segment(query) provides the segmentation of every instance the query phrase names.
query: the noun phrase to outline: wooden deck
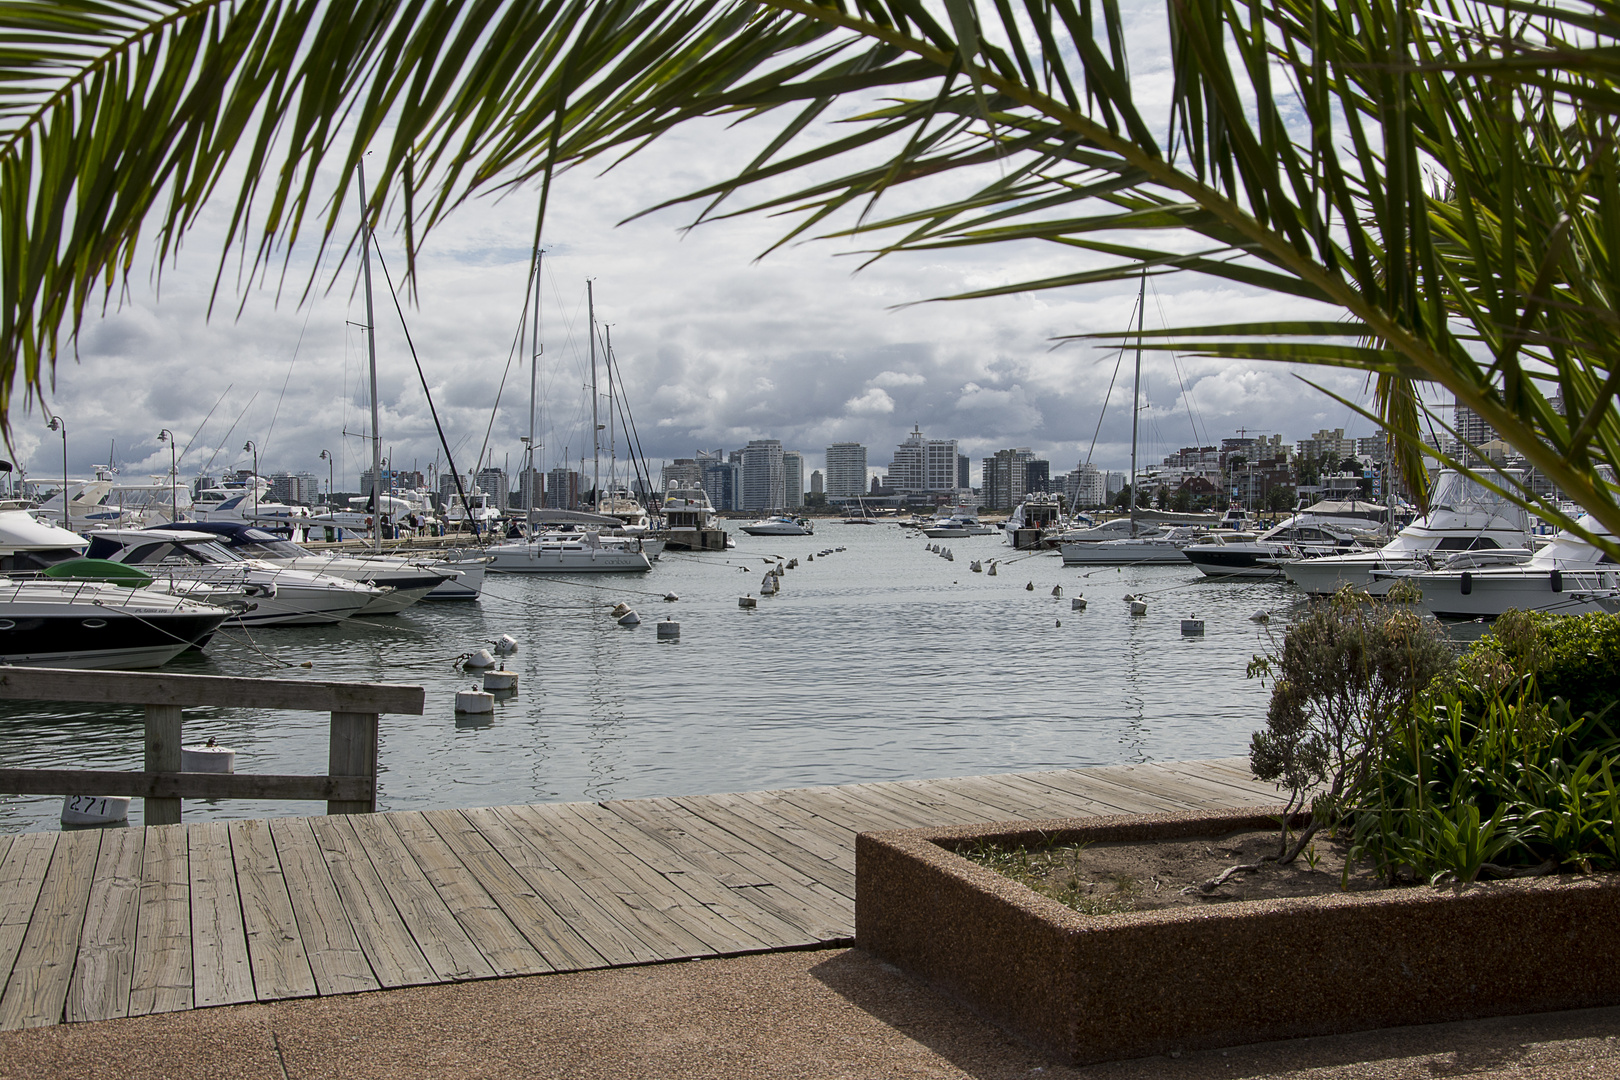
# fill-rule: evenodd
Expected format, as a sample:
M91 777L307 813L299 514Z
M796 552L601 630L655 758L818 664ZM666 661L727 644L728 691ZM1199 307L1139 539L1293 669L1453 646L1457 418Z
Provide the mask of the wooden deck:
M1278 801L1275 791L1250 779L1242 758L658 799L224 822L0 836L0 1030L210 1006L841 943L853 938L855 835L858 831L971 822L1242 806Z

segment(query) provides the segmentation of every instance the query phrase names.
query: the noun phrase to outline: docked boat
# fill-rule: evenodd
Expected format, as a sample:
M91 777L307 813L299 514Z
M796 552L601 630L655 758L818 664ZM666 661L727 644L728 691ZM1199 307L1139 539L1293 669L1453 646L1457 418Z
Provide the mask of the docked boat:
M769 516L739 527L742 531L753 536L799 536L814 535L813 523L807 518L782 514Z
M1561 614L1579 614L1614 610L1620 593L1620 566L1602 549L1564 530L1524 561L1507 565L1478 565L1480 556L1495 555L1490 551L1458 553L1474 565L1449 565L1441 569L1374 571L1378 578L1408 578L1422 590L1422 606L1438 617L1455 619L1494 618L1510 609L1546 611ZM1615 540L1593 516L1583 515L1579 524L1594 534Z
M358 613L376 615L397 613L424 598L445 583L463 576L463 571L439 560L416 560L386 555L313 552L267 529L250 524L224 521L188 523L179 530L210 533L236 555L295 570L357 582L385 590ZM145 529L155 533L174 532L174 526ZM475 563L480 573L484 565L480 559Z
M515 539L486 548L491 573L551 574L556 573L637 573L651 570L651 562L643 539L632 536L616 535L595 529L537 531L528 537Z
M1347 586L1383 596L1397 577L1391 571L1442 569L1458 552L1489 552L1493 562L1516 562L1530 557L1530 520L1526 511L1485 486L1453 470L1444 470L1437 476L1431 511L1402 529L1389 543L1379 548L1287 562L1282 568L1286 577L1312 595L1330 595Z
M1212 577L1269 578L1283 577L1283 565L1289 561L1350 553L1362 548L1364 541L1375 539L1370 522L1359 518L1361 528L1341 518L1334 518L1302 512L1251 539L1241 539L1212 536L1209 542L1188 545L1182 549L1184 556L1203 573Z
M666 492L662 508L666 526L660 535L669 550L688 551L725 550L728 540L706 491L701 485L671 481Z
M1128 537L1092 542L1074 542L1061 544L1060 550L1065 565L1189 565L1184 549L1191 544L1208 538L1209 534L1203 528L1191 526L1167 529L1149 528L1134 538Z
M129 579L127 586L99 581L0 577L0 663L63 668L147 668L164 664L189 648L202 648L232 612L225 608L142 585L140 578Z
M1064 531L1061 516L1061 506L1056 495L1042 492L1029 495L1013 512L1004 526L1010 542L1018 550L1034 550L1052 546L1056 537Z
M317 625L337 623L361 611L385 592L372 586L245 558L231 551L210 533L195 531L103 530L92 535L86 556L137 567L176 593L217 596L221 589L229 590L244 601L244 610L233 612L228 621L235 626Z
M82 557L88 541L80 535L45 520L38 519L25 509L0 510L0 572L8 575L32 577L58 563Z
M993 535L997 530L993 526L982 524L974 514L960 511L947 516L937 517L929 524L922 528L924 535L930 538L963 538L981 535Z

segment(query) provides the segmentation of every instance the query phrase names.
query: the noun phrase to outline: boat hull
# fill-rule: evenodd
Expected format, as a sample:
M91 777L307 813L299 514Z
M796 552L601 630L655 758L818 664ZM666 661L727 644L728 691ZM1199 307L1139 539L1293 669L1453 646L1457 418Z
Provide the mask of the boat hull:
M1613 571L1560 571L1538 570L1530 572L1514 571L1444 571L1411 575L1422 592L1421 605L1439 618L1454 619L1495 618L1508 610L1532 610L1563 614L1583 614L1614 610L1615 597L1620 594L1620 573Z
M570 548L558 549L542 544L512 544L493 547L488 550L490 560L488 568L491 573L545 574L598 573L640 573L651 570L651 562L643 552L616 548L578 549Z
M133 614L87 604L71 606L83 609L64 612L28 611L34 605L7 606L0 620L0 660L13 665L89 669L131 669L161 666L192 647L203 647L228 614L218 609L178 613L144 612Z
M1132 545L1114 542L1098 543L1073 543L1061 545L1060 550L1064 565L1188 565L1188 559L1181 549L1172 545Z

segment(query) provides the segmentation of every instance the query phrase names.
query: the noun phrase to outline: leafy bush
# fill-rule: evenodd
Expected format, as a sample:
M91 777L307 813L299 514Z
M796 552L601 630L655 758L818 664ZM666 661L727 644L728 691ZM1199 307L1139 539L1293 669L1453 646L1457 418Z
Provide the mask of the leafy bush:
M1541 699L1565 698L1573 714L1600 712L1620 700L1620 615L1597 613L1580 616L1562 616L1545 613L1509 611L1497 619L1490 634L1477 641L1462 662L1461 670L1470 680L1486 688L1506 690L1511 683L1532 676Z
M1368 785L1380 753L1422 689L1453 665L1452 652L1435 624L1405 604L1384 602L1346 588L1290 626L1277 655L1254 658L1249 675L1275 678L1265 729L1253 733L1250 754L1251 768L1256 778L1277 782L1290 790L1288 813L1292 813L1315 788L1312 822L1289 850L1285 828L1279 858L1291 863L1322 824L1337 821L1343 800L1356 801Z

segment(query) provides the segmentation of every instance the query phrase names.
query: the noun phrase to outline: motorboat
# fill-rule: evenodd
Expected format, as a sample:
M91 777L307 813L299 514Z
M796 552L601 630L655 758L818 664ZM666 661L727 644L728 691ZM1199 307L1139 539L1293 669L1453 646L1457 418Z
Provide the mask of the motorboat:
M593 529L535 531L530 537L521 537L486 548L491 573L636 573L651 570L651 561L646 549L647 542L635 536L614 535Z
M262 523L268 521L276 521L302 519L309 516L309 508L280 503L269 497L270 483L261 477L250 477L240 484L208 488L201 491L191 500L190 516L200 522L216 521Z
M1211 536L1208 543L1190 544L1182 549L1185 556L1203 573L1212 577L1275 578L1283 576L1283 565L1292 560L1351 553L1363 547L1364 542L1375 537L1366 519L1345 519L1300 512L1256 537L1244 539Z
M162 530L102 530L91 536L85 556L137 567L179 594L215 595L226 588L245 601L243 610L232 613L229 624L245 626L333 624L358 613L384 593L383 589L334 577L289 568L235 554L209 532Z
M1136 536L1094 542L1066 543L1059 547L1065 565L1188 565L1184 550L1188 545L1208 538L1208 532L1201 527L1185 526L1170 529L1150 528Z
M179 527L181 531L209 533L237 555L291 569L358 582L385 590L358 613L376 615L397 613L429 595L443 583L462 576L462 571L440 560L414 560L401 557L371 554L313 552L263 527L243 522L195 522ZM145 531L162 533L176 531L174 526L157 526ZM476 561L480 571L484 562Z
M1525 560L1507 565L1479 565L1478 557L1496 552L1461 552L1457 558L1469 558L1471 565L1452 564L1438 569L1374 571L1379 578L1405 578L1415 583L1422 592L1421 605L1438 617L1455 619L1494 618L1511 609L1576 614L1615 610L1620 591L1620 567L1606 551L1566 530ZM1590 514L1579 518L1581 528L1611 541L1615 538Z
M1003 527L1012 545L1018 550L1032 550L1053 546L1057 536L1063 532L1060 503L1056 495L1042 492L1029 495L1013 511Z
M720 527L717 513L706 491L701 485L671 480L665 495L662 507L665 524L662 538L669 549L687 551L724 550L727 542L726 534Z
M137 577L122 585L101 581L0 577L0 663L63 668L148 668L164 664L189 648L202 648L232 612L226 608L143 585Z
M997 531L993 526L982 524L976 516L969 513L959 512L948 516L936 518L922 529L924 535L930 538L962 538L981 535L992 535Z
M807 518L782 514L771 516L740 526L741 531L753 536L798 536L813 535L814 530L811 521Z
M1130 539L1132 524L1130 517L1122 517L1095 524L1091 524L1081 528L1071 528L1058 533L1054 538L1059 546L1084 543L1097 543L1121 539ZM1155 534L1159 531L1157 525L1146 525L1138 522L1138 533L1144 535Z
M0 572L12 576L36 576L53 565L69 560L81 558L88 542L84 537L45 520L38 519L25 509L0 510Z
M1495 562L1515 562L1530 557L1530 521L1527 512L1486 486L1454 470L1444 470L1437 476L1430 511L1401 530L1391 541L1380 548L1291 561L1282 566L1286 577L1312 595L1331 595L1346 586L1384 596L1395 579L1393 573L1375 577L1375 571L1439 569L1458 552L1491 552Z

